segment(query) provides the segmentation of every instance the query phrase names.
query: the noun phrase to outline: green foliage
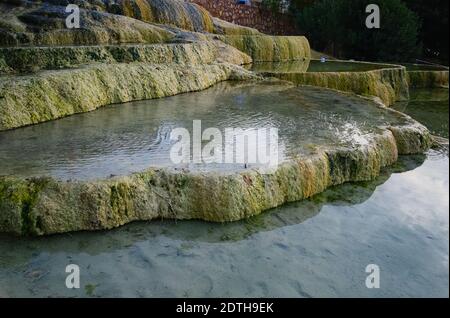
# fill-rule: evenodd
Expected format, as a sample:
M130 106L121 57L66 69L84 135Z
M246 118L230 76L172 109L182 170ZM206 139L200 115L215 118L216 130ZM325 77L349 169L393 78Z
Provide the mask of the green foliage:
M291 0L290 3L290 10L291 12L295 12L298 10L302 10L306 7L310 6L319 0Z
M368 29L365 24L367 16L366 6L374 1L367 0L319 0L301 10L293 9L299 27L309 39L315 49L330 53L339 58L351 58L363 60L388 61L409 61L419 56L421 47L417 40L420 24L418 17L400 0L377 0L381 13L381 29Z
M262 0L261 5L262 3L263 8L275 12L280 12L281 10L281 0Z
M409 0L405 2L408 7L418 15L422 23L422 27L420 30L420 37L423 42L424 46L423 58L435 60L448 65L449 55L449 27L448 22L449 4L449 0Z

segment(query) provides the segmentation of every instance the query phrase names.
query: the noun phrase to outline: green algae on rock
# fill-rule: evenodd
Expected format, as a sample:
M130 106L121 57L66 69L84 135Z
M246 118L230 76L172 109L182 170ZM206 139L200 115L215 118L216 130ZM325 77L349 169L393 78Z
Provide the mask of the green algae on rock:
M0 46L14 46L0 49L0 72L4 74L0 78L0 131L48 121L83 112L88 112L109 104L157 98L205 89L221 81L261 79L256 75L237 66L255 61L269 61L308 60L311 53L306 37L277 37L260 34L257 30L237 26L213 18L200 6L179 0L97 1L76 0L81 9L81 29L65 28L65 0L30 1L24 0L0 3ZM51 176L21 177L14 174L0 177L0 231L24 235L42 235L74 231L109 229L134 221L159 218L180 219L198 219L220 222L243 219L288 202L304 199L323 191L328 187L350 181L370 180L377 176L382 168L394 163L399 155L426 151L432 143L429 133L424 127L405 116L403 124L397 123L387 127L378 127L365 144L335 147L311 147L311 154L297 156L284 162L271 174L263 174L254 168L231 173L196 172L163 168L152 168L130 175L92 180L60 180ZM305 77L291 73L287 79L297 83L321 86L378 96L387 104L407 96L407 83L403 67L371 71L341 78L340 73Z
M91 111L103 106L115 103L122 103L137 100L157 98L205 89L219 82L229 79L244 79L255 78L251 73L247 73L233 65L224 63L219 64L192 65L188 67L181 64L163 64L132 63L128 64L93 64L75 69L68 69L56 71L43 71L32 76L4 76L0 78L0 131L52 120L78 113Z
M378 69L371 69L364 71L351 71L335 72L331 71L309 72L304 71L307 61L301 64L300 70L292 70L292 64L290 63L284 69L279 67L273 71L262 71L263 76L275 77L284 80L290 81L298 85L309 85L328 88L348 92L352 92L359 95L379 97L385 105L389 106L398 101L403 101L409 99L409 89L407 73L405 67L401 66L380 64ZM356 64L367 65L372 67L377 64L358 62L351 62ZM335 64L340 62L332 62Z
M282 61L297 60L310 59L310 48L308 40L303 36L280 36L258 35L219 35L218 38L228 44L249 55L255 62L262 61Z
M139 0L135 1L125 0L119 0L117 1L107 1L103 3L103 9L108 12L122 15L147 22L172 25L187 30L198 32L213 32L214 28L211 16L207 10L200 6L194 3L187 2L180 0Z
M229 62L235 64L246 64L252 61L244 54L218 41L207 41L203 42L168 44L148 44L91 46L60 46L16 47L0 48L0 74L3 68L5 73L29 73L41 70L53 70L76 67L83 64L102 63L121 63L140 62L154 64L188 64L192 65L211 64L220 56L222 62ZM223 56L226 52L230 52L229 59Z
M161 43L166 42L175 37L175 34L161 27L124 16L99 11L80 9L80 16L81 28L66 29L65 20L67 15L65 11L66 1L61 1L61 6L50 3L25 1L27 5L17 6L10 4L0 4L1 13L0 32L0 46L32 45L88 45L134 43Z
M262 35L257 30L237 25L214 18L202 7L196 4L180 0L136 0L96 1L78 0L72 2L80 7L81 28L69 29L64 26L67 15L65 8L68 4L66 0L23 1L0 3L0 45L81 45L104 44L137 43L163 43L174 39L176 35L185 31L195 33L201 32L207 34L212 33L232 35Z
M214 33L224 35L262 35L262 33L255 29L234 24L217 18L213 18L214 29Z
M408 71L408 77L409 85L414 88L449 88L449 70L424 70L422 71Z
M323 146L344 147L366 143L367 136L378 131L377 126L396 125L404 122L403 117L393 115L375 107L367 107L367 103L358 97L312 87L297 88L291 84L271 82L257 85L253 82L233 82L227 81L203 91L160 99L145 100L129 103L112 105L87 114L80 114L55 121L0 133L0 175L11 175L25 177L37 177L47 175L63 180L88 180L106 178L112 175L127 175L153 167L167 167L197 171L209 171L226 172L242 170L244 162L208 164L174 164L169 150L176 143L169 137L173 127L184 128L192 135L194 121L201 119L203 128L214 127L223 132L239 123L239 128L252 131L272 127L278 127L278 148L277 163L302 155L307 155ZM254 169L265 166L251 160L249 166ZM236 144L244 146L240 138L236 138Z
M66 13L65 9L66 1L54 0L32 2L24 1L1 4L3 21L0 27L3 41L0 45L13 46L0 48L0 72L8 75L0 77L0 131L55 119L81 112L89 111L111 102L123 102L147 98L159 97L206 88L220 81L228 79L259 78L246 71L226 64L244 65L252 62L252 57L208 34L200 34L193 31L229 33L229 29L234 28L233 34L260 34L255 30L232 25L216 20L216 30L208 13L197 5L177 0L139 1L76 1L81 9L81 29L66 29L65 24ZM309 56L309 45L305 37L275 37L258 35L256 40L247 41L256 45L250 53L257 57L264 54L271 59L302 59ZM161 92L160 86L166 87L168 78L163 73L181 75L193 81L189 88L178 85L179 79L174 80L173 86L179 86L169 92ZM116 81L128 81L128 76L134 76L128 89ZM232 70L216 77L218 68ZM166 71L153 74L142 74L162 68ZM123 90L133 91L133 94L124 93ZM11 76L16 74L26 74L26 76ZM227 35L219 35L220 40ZM143 93L144 87L150 91ZM133 63L128 66L123 63ZM117 72L123 70L123 75Z
M144 21L162 24L171 24L183 29L198 32L213 32L214 28L213 25L212 18L208 11L202 7L194 3L187 2L180 0L149 0L131 1L127 0L125 1L118 1L124 9L123 10L123 14L137 19L143 19ZM133 2L131 4L134 8L130 8L130 2Z
M401 65L406 67L408 74L408 81L411 88L419 89L422 88L448 88L449 69L448 67L434 64L415 64L405 63Z

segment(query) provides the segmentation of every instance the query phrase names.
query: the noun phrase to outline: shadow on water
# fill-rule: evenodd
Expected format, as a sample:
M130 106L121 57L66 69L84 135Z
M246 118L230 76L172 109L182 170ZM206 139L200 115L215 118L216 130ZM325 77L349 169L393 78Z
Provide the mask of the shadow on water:
M372 181L345 184L333 187L310 199L292 203L273 209L262 214L242 221L219 224L200 221L186 221L156 220L148 222L137 222L109 231L69 233L38 238L19 238L6 235L0 235L0 250L5 251L6 255L0 259L0 267L9 266L24 262L37 255L37 251L51 253L86 253L90 255L98 255L105 252L112 252L130 247L140 242L161 236L176 240L187 242L199 242L214 243L235 242L244 240L257 233L270 231L280 228L302 223L319 214L324 206L349 206L361 204L370 198L378 186L383 184L394 174L413 170L421 166L426 159L426 155L415 155L411 156L401 156L399 160L395 165L385 169L378 178ZM7 255L11 253L11 258Z

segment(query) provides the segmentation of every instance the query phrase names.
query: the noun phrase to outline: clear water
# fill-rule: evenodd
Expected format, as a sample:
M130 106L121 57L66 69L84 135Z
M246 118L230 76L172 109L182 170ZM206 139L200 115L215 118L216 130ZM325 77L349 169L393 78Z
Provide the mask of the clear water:
M0 236L0 297L112 297L116 296L127 297L213 297L217 296L252 297L449 297L449 165L448 152L430 151L427 155L402 157L397 165L387 170L374 182L347 184L333 188L311 199L281 207L245 221L223 224L199 222L174 222L162 221L134 223L112 231L89 233L75 233L35 239L22 239ZM81 289L71 291L65 287L65 266L78 263L81 270ZM367 264L376 264L381 268L381 289L367 289L365 285ZM441 117L448 119L448 107L441 110ZM428 102L429 109L433 109L433 102Z
M166 98L109 106L90 113L81 114L55 121L6 132L0 132L0 175L37 176L48 175L61 179L93 179L139 172L151 167L178 166L194 170L212 170L243 169L243 164L227 165L207 163L174 165L170 158L170 149L176 141L169 138L173 128L185 127L192 135L193 120L202 120L202 129L217 127L224 136L225 128L257 129L262 128L278 128L279 162L300 155L308 154L316 146L356 145L367 143L371 134L377 131L377 127L391 123L400 123L403 119L362 99L317 88L298 88L282 85L240 85L223 83L205 91Z
M287 73L321 72L361 72L379 69L386 67L393 67L381 64L363 63L359 63L348 61L331 61L323 62L316 60L305 61L272 62L260 62L252 64L250 67L253 71L258 72Z

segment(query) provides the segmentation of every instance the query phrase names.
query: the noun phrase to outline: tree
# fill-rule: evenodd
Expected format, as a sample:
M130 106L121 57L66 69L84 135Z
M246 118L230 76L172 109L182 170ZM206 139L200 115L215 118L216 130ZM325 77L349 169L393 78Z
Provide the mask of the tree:
M449 27L448 22L449 4L449 0L410 0L405 2L408 7L418 15L422 23L419 35L424 47L423 58L436 60L448 65L449 57Z
M263 8L277 13L280 12L281 6L281 0L262 0L261 5L262 3Z
M412 60L420 55L421 46L418 40L418 35L420 24L418 17L400 0L376 0L381 12L381 29L368 29L365 24L367 15L366 6L374 2L369 0L317 0L308 5L304 9L300 10L294 5L292 9L299 27L309 39L313 47L318 50L324 51L340 58L350 58L362 60L389 61L399 62Z

